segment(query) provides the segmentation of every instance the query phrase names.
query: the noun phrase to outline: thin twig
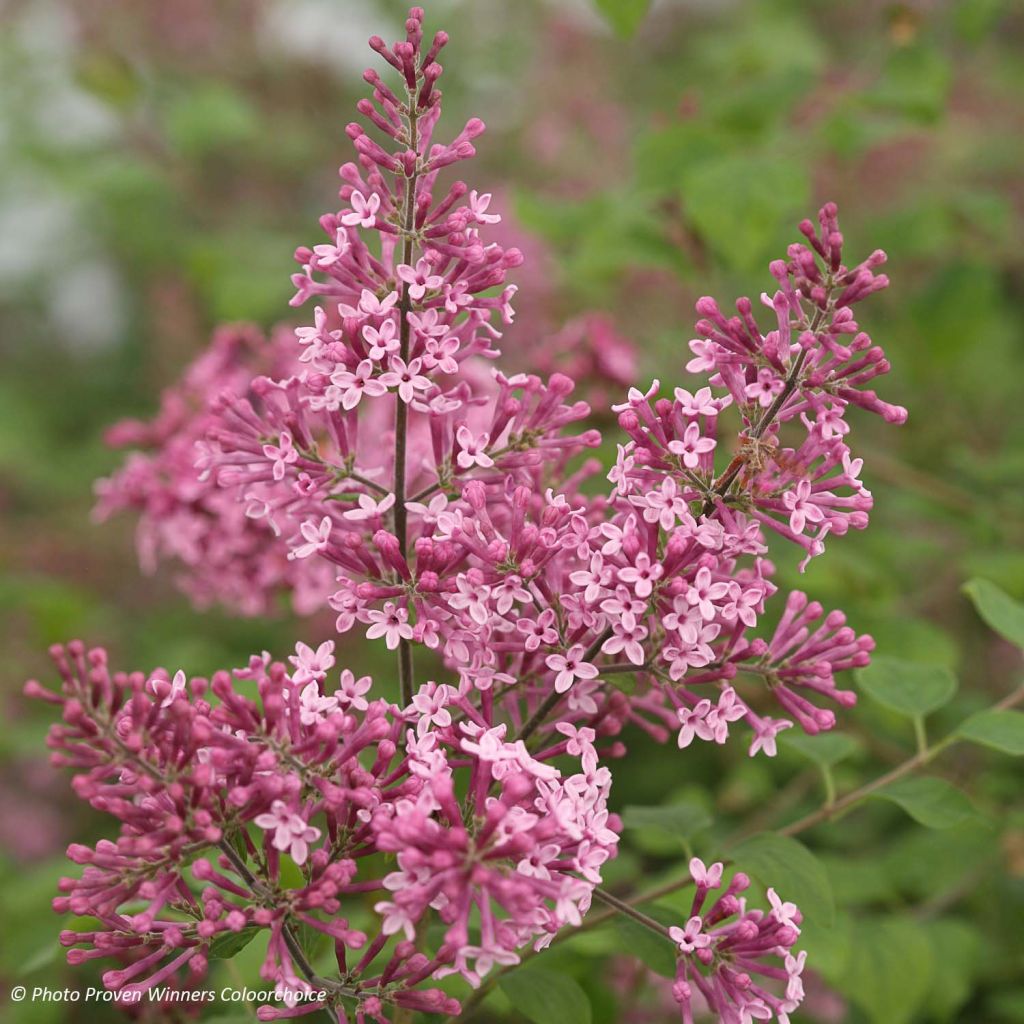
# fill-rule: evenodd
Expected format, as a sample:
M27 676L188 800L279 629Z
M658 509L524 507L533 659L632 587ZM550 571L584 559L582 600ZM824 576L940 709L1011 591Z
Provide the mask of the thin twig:
M862 800L870 796L885 786L907 775L931 761L952 745L965 740L954 731L932 746L921 751L883 775L837 799L831 806L824 806L778 831L780 835L793 836L827 820L833 820ZM993 706L991 710L1007 710L1024 700L1024 685Z

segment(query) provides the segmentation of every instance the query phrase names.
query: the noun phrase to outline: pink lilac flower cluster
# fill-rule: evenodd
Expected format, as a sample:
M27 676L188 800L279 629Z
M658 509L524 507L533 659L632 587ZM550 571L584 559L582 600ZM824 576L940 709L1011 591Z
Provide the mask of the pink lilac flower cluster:
M328 567L312 562L293 562L275 544L266 522L247 515L233 496L209 481L200 480L195 470L195 447L214 423L210 406L223 393L247 394L254 376L262 370L285 371L295 360L291 331L278 329L267 340L258 329L245 324L218 328L208 348L191 363L179 384L164 391L159 412L150 422L125 420L109 429L106 441L113 447L134 449L116 474L97 483L96 519L102 520L127 508L139 512L136 540L140 563L147 574L155 571L160 561L170 561L177 565L176 582L199 608L218 603L242 615L269 614L283 595L290 597L296 610L306 615L325 605L333 579Z
M599 462L585 453L600 442L568 374L484 373L512 311L507 273L522 257L492 240L492 198L449 176L484 128L475 118L449 143L435 141L444 32L424 43L421 9L411 9L403 41L370 43L395 73L397 91L368 70L372 96L358 105L370 128L348 126L359 159L341 168L341 208L320 218L327 241L297 250L296 305L315 299L314 311L261 375L238 381L232 368L197 373L195 418L172 416L151 473L172 478L167 500L147 478L135 490L149 526L172 548L193 523L176 515L193 492L205 516L191 564L220 555L216 533L237 523L260 546L222 552L220 593L241 595L251 578L261 596L280 586L327 596L340 634L356 630L396 652L401 705L371 699L371 681L335 671L333 641L298 648L290 670L263 657L241 672L188 682L183 675L109 676L102 652L60 652L65 723L52 742L79 773L79 794L123 822L120 840L71 853L87 870L67 884L60 906L101 920L77 958L114 954L133 961L108 975L111 986L152 984L185 965L201 971L218 936L256 927L270 935L263 973L286 993L326 982L340 1018L354 1005L357 1020L382 1020L385 1004L450 1012L450 999L421 985L455 971L471 983L580 921L616 843L616 819L606 810L610 771L597 760L626 754L619 735L632 723L660 741L725 743L736 722L751 729L750 754L775 755L777 733L797 724L810 734L830 728L855 695L838 687L836 674L867 662L873 643L799 591L787 595L773 631L763 626L775 588L768 536L791 542L806 561L823 552L826 537L865 527L872 502L849 444L852 405L900 423L906 414L865 387L889 365L853 318L852 306L886 284L880 252L848 268L832 204L771 269L777 289L762 298L775 324L764 334L745 298L730 317L704 297L688 370L705 378L664 396L657 381L613 407L624 436L604 493L592 494ZM784 1017L799 1000L796 967L780 1001L750 979L784 977L761 960L794 945L799 912L774 900L770 916L744 910L741 874L705 914L702 899L720 882L720 868L701 868L692 916L673 938L681 953L676 994L686 1021L694 987L725 1022ZM340 981L317 976L296 937L299 924L333 939ZM447 682L417 684L413 648L437 662ZM194 439L198 455L191 483L179 453ZM302 885L285 882L284 857L301 873ZM633 688L613 685L620 673L637 676ZM443 938L424 926L436 914Z
M709 894L723 888L723 863L707 866L696 857L689 864L695 890L689 918L684 927L672 926L668 933L677 946L677 971L672 993L680 1006L683 1024L693 1024L693 1004L695 994L703 1007L716 1015L723 1024L748 1024L753 1021L774 1019L789 1024L789 1015L803 1000L802 974L807 953L790 953L800 934L801 913L793 903L783 901L770 887L767 892L771 911L747 910L745 899L739 895L750 887L750 878L738 871L723 892L706 908ZM781 995L772 994L772 987L781 987ZM751 976L763 977L769 988Z
M286 1006L261 1008L260 1020L322 1010L323 1001L296 999L321 984L340 1021L354 1002L357 1020L383 1020L382 1004L443 1013L458 1013L458 1002L421 982L458 972L475 985L493 964L517 963L522 946L547 944L563 925L579 925L604 861L616 851L616 823L606 808L611 774L597 763L592 732L564 725L561 742L533 755L454 688L427 683L408 712L367 696L372 681L334 672L333 644L298 648L291 671L265 654L239 670L187 681L182 673L110 673L105 652L75 643L51 651L63 682L59 695L30 681L27 693L62 706L63 723L50 731L55 763L73 767L76 795L121 822L120 836L91 847L72 845L68 856L84 868L80 877L63 879L55 910L96 919L93 930L63 932L71 963L112 956L124 964L103 974L105 985L125 996L151 990L184 968L201 977L218 940L261 931L268 937L261 978L275 986ZM332 982L313 976L298 929L329 939L339 976ZM397 870L386 872L377 853L397 854ZM439 939L427 928L438 919L444 927ZM566 776L552 760L580 768Z

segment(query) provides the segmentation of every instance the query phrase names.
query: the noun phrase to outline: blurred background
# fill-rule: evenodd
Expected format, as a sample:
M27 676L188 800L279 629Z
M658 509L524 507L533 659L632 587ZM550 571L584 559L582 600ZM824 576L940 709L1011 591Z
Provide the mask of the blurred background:
M770 286L766 268L825 199L837 200L852 263L878 246L889 252L892 287L864 306L860 317L894 364L879 392L910 409L910 423L896 430L858 416L859 450L877 504L869 531L834 541L803 578L782 559L781 580L846 613L886 654L950 666L961 680L950 722L1020 683L1020 655L986 631L959 588L979 575L1024 598L1024 184L1024 5L1014 0L823 3L812 0L436 0L427 7L428 27L450 29L445 80L447 135L472 113L489 124L468 180L495 193L506 238L528 255L505 355L522 366L556 334L573 357L613 331L635 350L639 380L682 383L696 297L709 292L725 303ZM352 157L343 130L361 93L367 35L398 36L404 7L386 0L103 0L0 0L0 595L4 725L0 738L0 1001L13 980L79 985L93 974L65 967L54 940L61 923L48 909L66 843L104 834L45 760L46 710L26 707L19 690L26 676L47 678L46 646L75 635L107 646L116 665L207 673L265 648L283 654L299 635L314 642L332 635L331 621L238 619L215 609L197 613L174 587L174 568L146 577L138 571L130 516L91 524L92 484L120 463L101 435L120 416L147 416L220 321L302 322L288 304L293 249L317 236L316 217L336 204L336 166ZM1019 770L971 751L946 757L941 774L972 779L982 821L926 834L880 804L809 837L831 875L838 908L834 929L809 938L816 975L802 1020L877 1024L1024 1021L1024 803ZM634 737L633 759L615 768L617 805L683 802L714 824L691 824L699 851L762 813L782 822L821 802L818 770L788 746L775 762L748 761L740 749L688 751L685 757ZM663 983L618 961L602 928L550 955L587 990L595 1023L672 1021ZM864 701L848 718L853 753L833 770L840 789L879 774L914 750L905 722ZM613 877L679 875L684 857L679 838L657 828L630 830ZM5 1020L38 1022L107 1019L96 1006L0 1005ZM523 1021L500 990L479 1020ZM595 418L622 387L596 382ZM244 954L229 970L248 972Z

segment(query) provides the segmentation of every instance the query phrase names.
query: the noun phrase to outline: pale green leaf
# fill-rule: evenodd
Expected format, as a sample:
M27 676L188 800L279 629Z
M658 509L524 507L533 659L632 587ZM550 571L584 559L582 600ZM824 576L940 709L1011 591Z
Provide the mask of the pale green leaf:
M986 579L976 578L968 582L963 589L972 602L979 615L991 629L1013 644L1024 649L1024 605L1015 600L995 584Z
M649 968L664 977L671 978L675 976L676 966L676 952L674 944L634 919L624 915L618 915L614 920L615 928L623 943L623 950L642 962ZM655 905L644 905L638 908L645 914L667 927L680 924L680 916L677 911Z
M952 827L973 816L974 808L965 794L944 780L932 777L909 777L892 783L876 792L872 796L894 802L916 821L928 828L943 829Z
M825 732L812 736L791 729L780 736L781 745L796 751L822 767L830 767L858 752L860 745L852 736L838 732Z
M209 959L231 959L251 942L261 929L255 927L246 927L237 932L228 931L219 933L210 944L208 953Z
M889 657L878 657L868 666L857 671L857 680L861 688L872 699L898 713L913 717L926 715L946 704L956 694L957 680L946 667L911 662Z
M759 880L764 886L774 888L782 899L796 903L804 916L825 927L831 926L834 918L834 899L827 873L821 863L798 840L772 833L764 833L745 840L733 849L731 855L737 866Z
M695 835L711 826L713 820L704 808L694 803L681 803L663 807L627 806L622 815L624 827L628 829L658 829L685 840L689 840Z
M576 1024L590 1024L592 1017L590 1004L587 995L574 979L564 974L532 966L514 971L500 979L500 987L507 996L517 1012L536 1024L565 1024L570 1021Z
M617 34L623 37L628 38L636 32L646 15L650 5L650 0L594 0L598 9Z
M759 265L779 239L779 233L806 204L809 194L809 184L805 165L795 161L749 154L737 154L708 159L681 174L684 215L719 259L733 269L747 270Z
M855 923L849 958L841 977L833 979L838 988L864 1011L873 1024L908 1024L929 993L933 959L932 948L925 928L909 919L890 918L861 920Z
M964 738L1013 756L1024 756L1024 712L989 709L978 713L967 719L957 730L958 734Z

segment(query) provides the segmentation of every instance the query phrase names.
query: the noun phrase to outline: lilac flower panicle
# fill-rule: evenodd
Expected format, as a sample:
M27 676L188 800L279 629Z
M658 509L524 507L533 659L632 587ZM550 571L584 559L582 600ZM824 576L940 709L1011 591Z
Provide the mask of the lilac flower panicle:
M630 350L601 319L571 323L545 356L547 377L495 367L516 289L506 278L523 257L496 239L500 216L491 195L455 177L485 128L475 117L447 142L439 135L442 32L425 41L420 8L411 9L402 41L370 40L390 76L367 70L361 122L346 129L357 158L340 169L339 208L321 217L322 239L297 249L294 306L310 308L304 324L263 344L244 328L220 332L151 425L121 426L114 440L147 448L100 488L100 511L137 507L146 560L169 554L187 566L185 585L199 604L218 599L245 612L264 612L275 592L291 592L300 611L329 606L339 634L360 634L396 653L400 703L376 698L372 680L337 666L334 640L299 645L286 663L256 656L245 669L187 681L183 673L110 674L104 653L73 644L55 651L63 693L30 692L61 705L64 721L50 736L56 760L73 768L77 793L122 824L119 839L69 851L83 873L63 882L57 908L98 919L95 931L65 934L72 959L114 958L107 985L135 990L202 973L217 936L253 927L266 934L263 974L284 996L324 986L339 1020L384 1021L395 1007L453 1014L459 1007L433 983L454 972L473 985L581 922L617 844L618 818L607 809L612 760L625 756L627 725L680 749L746 732L749 754L773 756L783 730L826 731L856 698L836 677L868 662L874 642L798 590L778 598L768 540L790 543L805 565L833 538L866 526L873 502L850 444L860 409L897 424L907 415L869 388L890 364L852 315L855 305L886 285L880 251L848 267L833 204L799 227L804 239L770 266L775 291L726 315L712 298L702 298L683 385L634 387ZM727 1023L785 1017L800 1002L799 910L769 890L770 911L747 910L741 873L722 890L722 866L692 862L697 894L689 917L669 932L680 963L673 993L685 1022L703 1005ZM567 370L628 391L612 408L621 432L613 467L587 455L601 440ZM338 976L316 977L296 936L303 926L332 939ZM605 363L564 355L588 332L608 340ZM414 651L438 663L440 682L416 682ZM261 1020L313 1011L295 1003L261 1008ZM621 672L637 678L628 691L608 683ZM285 885L284 863L300 872L302 885Z

